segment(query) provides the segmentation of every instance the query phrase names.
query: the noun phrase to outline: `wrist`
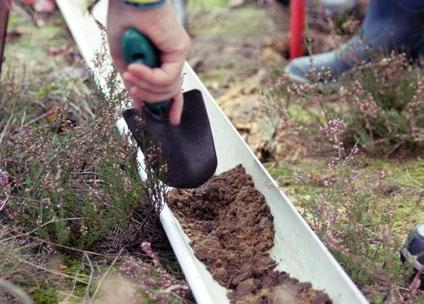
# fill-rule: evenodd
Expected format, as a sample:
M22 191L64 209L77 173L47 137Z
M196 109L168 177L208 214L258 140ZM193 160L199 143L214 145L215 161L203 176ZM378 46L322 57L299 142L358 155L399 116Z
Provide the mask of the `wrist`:
M167 1L165 0L121 0L125 3L131 6L133 6L142 9L152 9L160 7L164 5Z

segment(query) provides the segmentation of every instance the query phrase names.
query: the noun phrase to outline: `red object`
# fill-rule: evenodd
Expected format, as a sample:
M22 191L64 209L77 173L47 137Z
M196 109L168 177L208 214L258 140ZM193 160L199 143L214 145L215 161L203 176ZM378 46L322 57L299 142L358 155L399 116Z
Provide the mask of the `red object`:
M305 8L305 0L291 0L291 12L290 29L291 33L290 46L290 59L294 59L303 55L304 37Z
M1 73L1 69L3 61L3 55L7 32L7 28L9 13L10 7L11 9L11 4L12 4L10 0L0 0L0 75Z

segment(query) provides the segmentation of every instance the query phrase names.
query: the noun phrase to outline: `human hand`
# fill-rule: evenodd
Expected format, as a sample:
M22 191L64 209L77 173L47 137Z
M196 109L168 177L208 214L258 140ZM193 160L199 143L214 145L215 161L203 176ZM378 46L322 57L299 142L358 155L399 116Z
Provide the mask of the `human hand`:
M169 1L159 8L145 10L130 6L118 0L109 0L109 8L107 22L107 34L112 57L124 81L126 87L133 100L134 108L141 109L143 102L153 103L173 99L169 114L170 122L176 125L180 123L183 106L183 97L181 87L182 67L190 52L191 46L190 38L183 27L178 21ZM131 64L127 66L122 55L121 42L122 35L129 28L135 28L147 36L160 51L161 66L153 69L141 64Z

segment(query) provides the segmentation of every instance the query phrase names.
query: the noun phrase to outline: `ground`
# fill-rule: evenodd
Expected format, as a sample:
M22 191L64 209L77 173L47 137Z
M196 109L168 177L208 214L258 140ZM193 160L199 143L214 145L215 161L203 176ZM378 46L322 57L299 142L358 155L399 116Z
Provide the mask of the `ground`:
M125 143L115 131L115 111L109 111L107 103L99 104L108 97L99 95L88 71L59 12L50 15L36 14L29 7L17 2L9 20L8 36L1 84L0 143L0 198L5 204L1 210L14 218L14 222L7 221L2 212L0 235L0 278L14 283L24 289L36 303L141 303L193 303L172 250L156 219L150 223L150 216L144 217L143 205L146 199L134 163L133 152L125 151ZM67 179L74 174L65 171L73 167L72 163L82 166L80 171L88 177ZM50 182L44 183L53 171L56 176L52 192L45 187ZM143 226L138 231L153 229L148 235L140 236L129 227ZM60 225L70 219L61 217L61 212L71 212L73 218L67 227ZM12 300L5 293L0 293L0 302ZM101 197L106 206L96 206L96 197ZM84 221L78 228L70 223L79 219ZM116 149L94 160L99 155L109 148ZM101 138L101 130L105 131L106 137L96 143L96 138ZM79 207L91 204L92 208L78 211ZM67 199L74 194L71 205L66 205ZM103 237L110 238L102 243L94 244ZM125 238L134 239L123 246L122 242ZM122 223L125 213L133 215ZM91 215L95 217L92 227L88 219ZM77 142L82 140L87 142L77 148ZM119 180L119 169L126 171ZM31 155L37 149L38 143L44 147ZM118 100L110 100L112 108ZM131 165L126 167L124 159L128 160ZM37 171L38 178L30 176ZM14 209L20 205L27 209ZM92 125L103 120L97 127ZM104 185L111 185L108 191Z
M422 221L424 217L421 206L424 186L424 160L419 153L399 153L386 157L382 154L358 153L351 167L340 166L336 172L327 166L335 154L333 146L321 138L318 129L281 128L275 125L266 110L273 107L267 100L275 85L272 75L279 75L287 61L288 9L272 6L263 6L251 1L245 5L233 7L223 0L189 1L189 31L193 39L193 52L189 61L230 119L291 200L325 242L369 299L376 303L383 303L411 291L409 285L409 269L403 269L398 260L398 251L403 240L413 225ZM16 79L17 91L29 95L22 99L31 105L26 109L27 103L15 103L14 113L20 113L15 117L0 113L0 125L3 129L8 123L30 125L46 118L45 114L70 96L84 96L92 92L88 73L59 14L48 17L40 15L35 26L32 13L20 6L11 16L5 67L2 79ZM38 293L30 289L37 297L37 303L55 303L55 297L75 296L76 303L86 294L90 272L86 260L60 257L52 269L58 272L61 284L43 287ZM346 20L336 21L338 30L324 30L313 36L308 48L315 52L330 49L349 37L351 32L342 30ZM301 106L295 105L289 108L294 122L308 121L309 115ZM82 99L72 106L81 109L81 117L91 116L89 100ZM360 175L352 194L343 181L359 171ZM358 257L363 258L363 265L357 262ZM328 228L325 224L330 221L333 227ZM73 282L76 292L71 293Z
M264 79L276 69L282 69L288 61L276 46L279 38L283 39L288 27L288 21L274 20L277 18L287 18L285 11L275 12L274 8L251 5L230 9L214 8L202 9L202 4L195 4L192 9L190 32L193 36L193 54L190 61L203 81L213 93L218 103L243 135L251 146L268 166L271 172L294 202L302 201L302 194L308 195L308 191L315 191L314 187L307 189L301 186L297 187L292 185L295 181L295 173L302 172L324 176L329 157L325 155L326 151L318 151L320 146L300 144L303 140L286 134L277 148L278 157L270 162L259 152L272 138L272 127L263 114L266 105L261 96L269 89L263 86ZM401 210L408 207L414 200L416 195L424 186L423 166L424 160L418 154L405 158L380 158L375 155L360 155L364 173L369 183L375 183L379 173L384 170L386 177L386 182L397 187L397 194L402 196L403 203L399 205L399 226L411 227L422 220L424 216L417 207L415 211L415 218L412 222L402 223ZM298 113L299 119L308 114ZM406 230L401 235L405 236Z
M275 129L272 120L265 112L270 103L266 97L274 82L267 81L271 75L280 74L287 61L287 31L288 27L287 10L272 6L265 7L254 4L231 8L216 1L215 9L205 5L215 1L200 1L191 7L190 32L194 38L193 43L193 54L190 61L200 77L213 93L218 103L279 184L282 189L321 237L326 238L316 221L317 202L323 199L330 200L329 204L337 209L340 204L334 196L347 195L332 181L334 172L328 168L328 164L334 157L332 146L324 143L320 136L319 129L306 129L306 133L296 128ZM424 184L423 160L420 150L406 156L401 153L388 158L382 153L359 153L351 170L358 170L360 177L356 184L357 198L357 210L361 215L368 214L372 217L373 225L367 224L363 217L347 226L363 225L376 233L383 227L388 226L393 243L388 253L381 253L372 246L367 249L366 241L350 244L361 247L364 251L374 252L375 256L381 255L381 259L374 259L372 263L378 266L392 259L394 269L387 268L382 275L378 269L379 276L392 277L392 271L399 271L398 249L410 230L414 225L423 221L424 215L421 207ZM388 288L375 292L375 285L385 286L388 281L372 278L360 267L348 259L348 255L340 255L340 251L330 246L336 256L358 284L369 299L378 303L383 301ZM312 44L312 53L330 49L349 38L352 32L334 31L318 32L320 44L316 45ZM294 122L303 122L309 120L309 114L301 107L294 105L289 108ZM397 279L405 289L408 284L407 275ZM390 214L390 220L381 220L384 214ZM338 20L336 24L345 24L346 20ZM345 229L336 223L334 229ZM354 20L356 24L361 17L360 13ZM320 221L327 221L326 217Z

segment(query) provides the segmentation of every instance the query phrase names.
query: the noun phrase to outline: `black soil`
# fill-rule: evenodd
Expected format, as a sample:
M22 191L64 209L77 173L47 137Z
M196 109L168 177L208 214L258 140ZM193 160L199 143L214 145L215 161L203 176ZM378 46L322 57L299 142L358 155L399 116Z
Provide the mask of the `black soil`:
M198 259L204 263L212 274L215 280L230 290L229 296L232 303L310 303L319 304L332 302L326 293L313 289L310 283L303 283L291 277L286 273L275 270L276 264L269 254L269 250L273 247L274 234L273 219L264 197L255 187L251 177L247 175L242 165L211 179L201 187L190 190L175 190L168 194L168 204L176 215L185 231L192 240L192 246Z

